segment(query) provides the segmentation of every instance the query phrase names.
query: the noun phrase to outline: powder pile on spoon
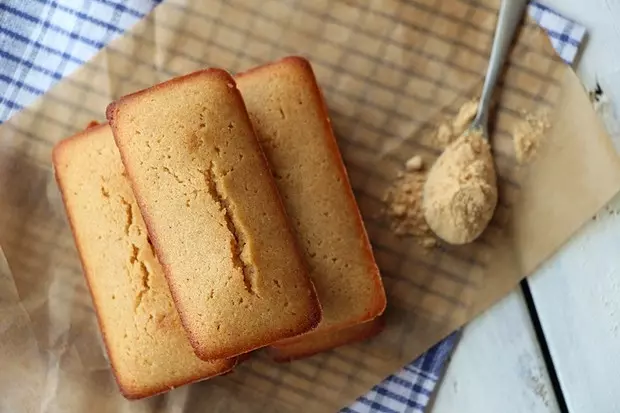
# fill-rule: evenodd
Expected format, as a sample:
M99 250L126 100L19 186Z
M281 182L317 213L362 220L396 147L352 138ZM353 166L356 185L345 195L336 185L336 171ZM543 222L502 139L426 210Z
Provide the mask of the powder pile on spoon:
M426 222L437 236L451 244L465 244L473 241L483 232L492 218L498 199L495 168L489 144L483 137L481 131L473 130L466 133L450 144L437 160L429 172L424 189L422 206Z

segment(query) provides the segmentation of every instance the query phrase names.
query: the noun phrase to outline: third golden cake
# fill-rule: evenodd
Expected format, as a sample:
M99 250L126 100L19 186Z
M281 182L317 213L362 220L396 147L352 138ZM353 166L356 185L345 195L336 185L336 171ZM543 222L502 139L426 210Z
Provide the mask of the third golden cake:
M290 57L240 74L236 78L261 145L268 159L299 243L310 268L310 275L316 287L323 310L323 319L316 331L334 331L372 320L384 311L386 299L382 282L360 214L332 131L325 104L310 65L304 58Z

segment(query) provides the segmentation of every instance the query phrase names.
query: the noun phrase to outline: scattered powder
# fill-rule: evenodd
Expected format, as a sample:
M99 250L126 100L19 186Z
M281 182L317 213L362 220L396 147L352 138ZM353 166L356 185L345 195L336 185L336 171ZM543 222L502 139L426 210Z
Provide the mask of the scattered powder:
M421 165L420 169L407 171L401 174L386 193L384 197L384 201L386 205L385 214L390 220L390 225L395 234L403 236L408 235L414 238L418 244L426 248L431 248L437 245L437 241L425 220L422 208L422 195L427 173Z
M519 164L531 162L535 157L543 141L550 126L547 113L532 114L523 112L524 119L516 124L513 131L513 138L516 157Z
M447 123L441 123L436 130L435 135L433 141L433 145L442 149L449 145L454 138L453 130L451 124Z
M459 109L454 119L440 123L434 132L431 141L431 145L439 149L443 149L465 132L475 117L478 109L479 101L477 100L471 100L464 103Z
M473 241L484 231L492 217L496 206L498 197L494 165L490 147L480 131L473 131L463 135L447 147L435 163L429 173L424 188L422 208L426 222L435 234L447 242L453 244L465 244Z
M425 170L422 158L417 155L410 158L404 165L404 169L384 196L385 214L390 220L391 229L397 234L413 236L420 245L431 248L437 245L437 239L433 233L451 244L463 244L471 242L483 232L493 215L497 202L496 174L489 144L477 132L466 133L478 110L479 101L475 99L464 103L459 109L454 119L441 122L433 132L430 143L433 147L445 150L430 171ZM514 145L517 160L521 165L534 159L550 126L547 112L534 114L523 112L524 119L516 125L513 132Z
M423 161L421 157L422 156L416 155L412 157L405 163L405 167L406 171L410 172L415 171L420 171L423 167Z
M470 100L472 101L465 102L460 108L456 116L452 122L452 126L453 136L458 137L462 135L470 125L477 113L479 104L479 100Z
M438 241L425 218L423 208L423 194L428 172L425 167L422 157L415 155L406 161L403 172L399 173L395 181L385 194L383 200L385 204L384 214L389 218L391 228L395 234L403 236L411 236L420 245L429 249L438 245ZM433 132L431 139L431 145L439 149L445 149L457 138L465 132L476 115L479 104L478 100L471 100L463 104L459 109L454 119L447 120L439 124Z

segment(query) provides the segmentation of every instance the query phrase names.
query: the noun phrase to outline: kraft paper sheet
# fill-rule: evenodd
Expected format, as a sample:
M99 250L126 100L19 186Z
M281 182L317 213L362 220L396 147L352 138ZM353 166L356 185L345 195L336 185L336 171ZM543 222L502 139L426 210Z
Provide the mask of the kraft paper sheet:
M492 138L500 179L500 206L488 232L474 245L425 251L412 240L393 236L381 214L383 193L410 156L436 157L440 152L428 143L433 128L480 92L499 2L495 0L315 0L311 1L193 0L166 0L127 34L119 38L31 106L0 126L0 242L7 259L0 264L0 383L3 411L40 412L86 411L91 412L326 412L342 408L508 293L575 232L620 189L620 161L574 73L555 54L545 34L531 22L526 22L511 54L492 127ZM165 395L131 403L120 396L106 360L93 309L53 175L50 151L56 142L84 128L92 120L104 120L105 107L113 99L164 80L211 65L237 72L291 54L306 55L312 62L328 104L333 125L382 272L388 296L385 333L373 340L289 364L275 364L259 353L227 376L177 389ZM535 163L522 167L516 165L510 131L526 111L550 110L553 125Z

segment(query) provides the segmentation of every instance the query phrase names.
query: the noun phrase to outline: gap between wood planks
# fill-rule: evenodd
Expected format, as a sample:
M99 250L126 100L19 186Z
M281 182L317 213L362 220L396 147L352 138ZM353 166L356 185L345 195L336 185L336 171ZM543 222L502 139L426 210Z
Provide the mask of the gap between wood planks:
M549 377L556 400L559 408L562 413L569 413L569 411L562 389L548 344L536 308L527 279L523 279L520 284L526 304L540 348L543 359L548 372Z

